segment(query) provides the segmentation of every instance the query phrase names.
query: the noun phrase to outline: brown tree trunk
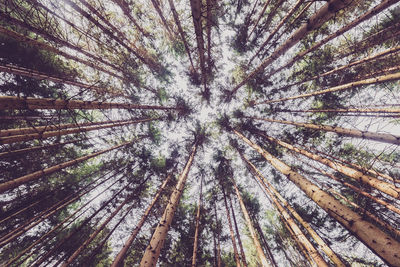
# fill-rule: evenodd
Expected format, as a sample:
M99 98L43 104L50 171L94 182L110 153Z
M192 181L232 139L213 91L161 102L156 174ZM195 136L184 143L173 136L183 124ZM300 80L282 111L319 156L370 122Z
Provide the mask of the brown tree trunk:
M194 72L196 69L193 63L193 61L191 55L190 48L186 39L186 35L182 27L179 17L179 15L175 7L173 0L168 0L170 8L172 12L175 23L177 25L178 31L180 35L185 48L187 54L191 65Z
M244 162L259 181L264 188L267 193L274 203L278 203L281 202L282 204L290 213L309 233L315 241L331 260L334 265L344 267L346 266L335 253L322 239L312 228L290 205L279 193L273 186L249 160L244 156L242 152L238 150L241 157ZM317 250L309 251L315 262L320 266L319 263L322 259L322 264L326 264L322 257L319 254ZM309 244L313 247L311 243Z
M187 178L189 172L195 156L197 150L198 142L199 141L195 141L190 155L184 169L179 177L178 182L171 196L170 200L167 205L159 223L156 228L151 239L150 243L146 249L141 261L140 266L143 267L155 267L166 237L174 215L176 209L177 209L181 195L182 195Z
M198 242L199 233L200 219L200 214L202 206L202 180L201 178L200 187L200 192L198 201L196 217L195 222L195 231L193 247L192 263L192 267L196 267L197 254Z
M270 65L273 62L278 58L284 54L292 47L296 44L303 38L312 31L318 28L323 24L334 16L337 12L353 2L352 0L331 0L323 6L313 15L295 32L278 48L273 53L273 54L267 58L253 71L243 80L230 91L230 97L234 96L239 88L240 88L253 78L260 72L264 70L266 66Z
M258 17L257 18L256 22L255 22L253 27L248 36L248 38L250 38L252 34L255 30L258 24L267 8L271 1L272 0L267 0L264 5Z
M374 16L379 13L385 9L398 2L397 0L385 0L364 14L353 21L349 24L336 31L332 34L326 37L322 40L315 44L310 48L300 53L294 57L288 62L283 66L269 73L269 75L273 75L278 72L293 65L297 61L302 58L307 54L314 51L331 40L341 35L363 22Z
M111 93L114 95L119 95L121 96L125 94L121 91L114 89L109 90L108 88L103 88L93 85L88 84L68 79L70 78L58 77L52 76L45 73L42 73L38 71L21 67L16 66L9 64L0 65L0 71L23 76L40 80L48 80L53 82L71 85L86 89L94 90L97 93Z
M396 72L398 73L389 74L376 77L353 82L341 85L336 86L322 90L290 97L282 98L274 100L268 100L259 102L256 104L267 104L279 102L296 99L309 97L334 92L350 89L366 85L375 84L386 82L394 81L400 79L400 72Z
M106 102L96 101L67 100L60 99L41 98L6 96L0 96L0 110L6 110L27 109L31 110L40 109L54 109L58 110L65 109L131 109L154 110L182 110L182 107L173 107L150 105L142 105L127 103Z
M0 137L0 144L7 144L26 141L37 139L44 139L49 137L60 136L70 134L90 131L121 126L150 121L157 120L152 118L147 119L140 119L138 120L125 122L92 126L77 128L66 129L58 131L46 131L41 133L37 133L22 135L17 135L6 137Z
M306 123L302 123L290 121L278 120L265 118L253 117L248 117L244 117L255 120L260 120L270 122L274 122L284 124L293 125L298 127L302 127L316 130L329 132L333 132L339 135L341 135L370 140L376 141L393 144L400 144L400 136L390 134L382 133L375 133L366 131L362 131L358 130L339 127L334 127L327 125L321 125Z
M228 196L230 204L230 207L232 212L232 216L234 223L236 233L237 239L238 237L238 242L241 254L241 260L243 264L244 267L247 267L247 263L244 251L242 242L241 241L240 233L238 227L234 210L232 203L232 201L230 197Z
M157 12L162 22L162 23L168 34L168 36L172 37L174 34L169 25L167 21L164 16L159 3L158 0L151 0L151 2L153 6Z
M99 64L96 64L77 56L71 55L56 48L44 43L38 41L27 36L22 35L18 33L8 29L1 26L0 27L0 33L4 34L24 43L31 45L54 54L62 56L67 59L73 60L80 63L102 72L106 73L121 80L125 79L121 76L100 66Z
M65 162L51 167L34 172L6 182L0 184L0 193L16 188L23 184L27 183L31 181L37 180L43 176L51 174L56 172L60 170L77 164L84 161L102 154L119 148L132 143L134 141L130 141L119 145L114 146L110 148L93 153L82 157Z
M240 204L246 223L248 227L254 244L257 252L257 255L259 259L262 266L270 266L269 262L268 262L261 246L258 239L254 228L251 222L250 217L245 206L239 191L236 184L234 180L232 179L236 194Z
M303 155L309 158L319 162L331 168L340 172L345 175L365 184L367 184L374 188L395 198L400 199L400 189L394 185L378 179L374 177L370 176L359 171L344 165L337 162L334 162L328 159L312 153L304 149L298 148L290 144L268 136L262 133L258 133L262 136L290 150L294 151Z
M220 237L220 233L218 227L218 218L216 205L214 202L214 210L216 223L217 229L216 228L217 234L217 251L216 249L217 255L217 267L221 267L221 261L222 263L221 254Z
M235 237L232 225L230 214L227 202L225 191L223 187L223 185L221 185L222 193L223 191L224 201L225 206L228 222L228 223L230 231L230 235L234 252L234 254L236 265L237 267L241 267L239 256L236 244Z
M124 245L118 254L115 258L111 266L111 267L115 267L124 266L124 260L127 252L139 232L144 224L152 209L158 200L161 195L161 194L171 179L173 175L173 171L171 173L167 175L167 177L157 192L149 206L147 208L137 225L129 237L124 244Z
M287 176L289 180L293 182L310 198L322 208L330 215L343 225L346 229L352 233L387 263L394 266L400 266L400 243L370 223L364 220L361 216L342 204L301 175L292 170L288 165L276 158L256 144L252 142L236 130L232 130L236 135L260 154L277 169L283 174Z

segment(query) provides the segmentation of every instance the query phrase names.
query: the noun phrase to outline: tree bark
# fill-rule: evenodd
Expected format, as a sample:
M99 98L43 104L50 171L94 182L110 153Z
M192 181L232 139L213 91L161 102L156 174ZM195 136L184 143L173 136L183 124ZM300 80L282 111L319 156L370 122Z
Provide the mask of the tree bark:
M268 262L259 242L258 238L257 238L255 230L251 222L250 217L245 206L239 191L236 184L234 180L232 179L236 194L240 204L246 223L248 227L254 244L257 252L257 255L259 259L262 266L270 266L269 262Z
M280 47L275 50L272 55L267 58L253 71L243 80L230 91L230 97L234 96L239 88L240 88L253 78L260 72L264 70L266 66L270 65L273 62L278 58L284 54L292 47L296 44L309 33L314 30L318 28L323 24L334 16L337 12L353 2L352 0L331 0L319 9L314 15L310 17L306 23L305 23L284 42Z
M221 183L221 187L223 194L225 207L228 221L228 223L230 231L230 235L234 252L234 254L236 265L237 267L241 267L239 256L236 244L235 237L232 225L230 214L227 202L226 195L225 191L222 184Z
M96 101L67 100L60 99L23 97L8 96L0 96L0 110L12 110L27 109L31 110L40 109L53 109L57 110L66 109L128 109L153 110L182 110L182 107L171 107L165 106L147 105L143 105L127 103L106 102Z
M41 133L37 133L22 135L17 135L5 137L0 137L0 144L7 144L26 141L37 139L44 139L49 137L60 136L70 134L90 131L109 128L120 126L128 125L143 122L152 121L157 119L150 118L142 119L119 123L107 124L95 126L91 126L78 128L64 129L65 130L46 131Z
M274 100L268 100L259 102L256 104L268 104L273 103L302 98L305 98L313 96L340 91L354 88L366 85L375 84L386 82L394 81L400 79L400 72L396 72L398 73L389 74L376 77L358 81L336 86L322 90L290 97L282 98Z
M110 148L93 153L85 156L68 161L51 167L34 172L14 179L0 184L0 193L19 187L21 185L38 179L45 175L49 175L58 171L65 168L72 166L89 159L105 153L119 148L132 143L134 141L130 141L119 145L114 146Z
M197 254L198 242L199 233L200 219L200 214L202 206L202 180L201 178L200 187L200 192L198 201L196 217L195 222L195 231L193 247L192 263L192 267L196 267Z
M354 179L362 183L369 185L374 188L395 198L400 199L400 189L394 185L378 179L363 173L362 172L344 165L337 162L334 162L328 159L312 153L304 149L295 147L290 144L268 136L262 133L259 133L261 136L286 148L301 154L311 159L319 162L331 168L340 172L345 175Z
M244 117L255 120L260 120L268 122L274 122L284 124L292 125L320 131L333 132L339 135L349 136L352 137L370 140L387 143L392 144L400 144L400 136L390 134L382 133L375 133L366 131L362 131L358 130L339 127L335 127L327 125L321 125L306 123L302 123L290 121L278 120L265 118L253 117L248 117Z
M182 195L187 178L189 172L195 156L197 149L198 141L196 140L192 148L192 150L184 169L179 177L177 185L172 194L169 202L167 205L159 223L156 228L151 239L150 243L146 249L141 261L140 266L143 267L155 267L166 237L174 215L176 209L177 209L181 195Z
M273 75L278 72L293 65L297 61L302 58L307 54L314 51L331 40L341 35L363 22L374 16L379 13L385 9L398 2L398 0L385 0L364 14L353 21L349 24L336 31L319 42L315 44L310 48L300 53L294 57L288 62L283 66L277 69L270 72L269 75ZM350 2L349 4L351 4L351 0Z
M232 203L232 201L230 197L228 196L232 213L232 217L234 222L235 229L237 238L238 238L238 242L241 254L241 260L243 264L244 267L247 267L247 263L243 247L241 240L240 233L238 227L234 210Z
M275 204L281 202L282 204L299 223L305 228L315 241L331 260L334 265L344 267L346 266L335 253L322 239L312 228L290 205L279 193L273 186L249 160L244 156L242 152L238 150L241 157L244 162L249 168L250 170L260 182L260 183L273 201ZM326 263L320 255L318 251L314 249L315 250L309 251L315 262L320 266L326 264ZM313 249L311 242L307 245L311 245ZM307 239L305 235L304 238ZM305 247L308 248L308 246Z
M366 245L387 263L394 266L400 266L400 243L395 240L372 224L366 221L359 215L348 208L322 190L317 186L306 179L306 178L292 170L288 165L276 158L256 144L251 141L239 132L236 130L232 130L236 135L260 154L277 169L283 174L287 176L289 180L293 182L310 198L314 201L330 215L343 225L348 230Z
M171 179L173 175L173 171L171 173L167 175L167 177L157 192L152 201L145 211L134 230L133 230L131 234L124 244L124 245L114 260L111 266L112 267L120 267L124 266L124 260L127 252L139 232L144 224L152 209L158 200L161 195L161 194Z

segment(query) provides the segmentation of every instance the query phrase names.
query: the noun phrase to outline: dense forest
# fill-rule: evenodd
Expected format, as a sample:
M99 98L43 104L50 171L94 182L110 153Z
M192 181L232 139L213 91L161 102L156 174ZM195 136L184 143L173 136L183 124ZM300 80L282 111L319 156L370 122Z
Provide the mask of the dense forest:
M400 266L400 1L390 0L185 0L1 0L0 8L0 266L232 266L241 267L272 266Z

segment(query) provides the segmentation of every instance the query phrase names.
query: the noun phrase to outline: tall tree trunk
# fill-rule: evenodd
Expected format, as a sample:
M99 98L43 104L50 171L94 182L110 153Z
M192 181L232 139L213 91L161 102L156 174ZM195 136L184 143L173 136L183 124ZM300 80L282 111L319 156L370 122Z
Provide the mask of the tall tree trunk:
M85 156L68 161L51 167L34 172L14 179L0 184L0 193L19 187L21 185L38 179L45 175L49 175L65 168L72 166L89 159L105 153L119 148L132 143L134 141L130 141L119 145L114 146L110 148L93 153Z
M261 173L243 154L240 150L238 150L239 154L246 165L248 166L250 170L260 182L269 196L274 202L279 204L279 200L282 204L291 214L309 233L315 241L331 260L334 265L344 267L346 266L335 253L322 239L312 228L290 205L279 193L273 186ZM310 251L310 255L313 256L315 262L320 266L319 263L321 260L326 264L325 262L316 250L314 251ZM318 254L317 258L314 257Z
M256 220L258 219L253 217L252 220L254 222L255 226L256 229L262 242L264 247L266 250L268 258L270 261L272 266L277 267L278 267L269 245L261 227L258 220Z
M267 0L263 6L263 7L258 17L257 18L256 22L255 22L253 27L248 36L248 38L250 38L252 34L255 30L256 29L258 24L267 8L271 1L272 0Z
M234 254L236 265L237 267L241 267L239 256L236 244L235 237L232 225L230 214L227 202L226 195L225 191L222 184L221 183L221 188L223 193L224 201L228 222L229 227L230 231L230 235L234 252Z
M168 0L171 11L172 12L175 23L177 25L178 31L182 40L191 65L194 72L196 71L196 69L193 63L192 57L191 55L190 48L186 39L186 35L182 27L179 17L179 15L175 7L173 0Z
M44 255L33 264L33 266L40 266L43 262L49 258L49 256L55 253L59 247L61 247L64 243L69 241L72 236L78 232L85 226L101 211L105 208L121 193L133 182L129 182L128 184L124 186L116 193L99 207L96 211L84 220L83 220L81 224L72 231L54 246L51 250L47 251ZM63 257L60 258L63 259Z
M69 79L70 78L58 77L54 76L34 70L16 66L7 63L0 65L0 71L23 76L40 80L48 80L53 82L71 85L86 89L92 90L99 94L102 93L111 93L115 95L123 96L124 95L123 91L118 90L114 89L109 90L108 88L102 88L95 85L87 84Z
M200 214L202 206L202 180L201 178L200 185L200 192L198 201L196 217L195 222L195 231L193 247L192 262L192 267L196 267L197 254L198 242L199 233L200 219Z
M284 124L293 125L298 127L302 127L316 130L329 132L333 132L339 135L341 135L370 140L376 141L393 144L400 144L400 136L390 134L382 133L377 133L365 131L355 130L357 129L351 129L339 127L335 127L327 125L320 125L307 123L303 123L290 121L278 120L265 118L253 117L247 117L246 115L245 119L246 118L254 120L260 120L268 122L274 122Z
M41 242L44 242L45 239L58 229L62 227L65 223L81 211L84 207L88 206L91 202L117 183L121 181L124 177L120 177L122 178L118 179L106 188L93 197L83 205L77 209L71 214L45 234L40 237L40 238L36 240L12 259L6 263L9 265L15 262L34 247ZM114 178L115 177L111 175L111 176L102 181L88 191L84 192L84 194L88 194L91 191L112 178ZM38 222L34 224L29 226L29 230L30 229L32 228L40 222L43 221L44 217L42 217L42 219ZM31 253L25 256L25 259L28 259L31 255L35 253L33 250ZM47 215L45 217L47 218L51 215ZM68 205L63 205L64 208ZM28 228L23 229L27 231ZM97 182L98 181L93 181L93 183ZM65 230L65 225L62 229L64 228ZM70 203L69 201L68 204Z
M309 158L319 162L331 168L340 172L345 175L365 184L367 184L374 188L395 198L400 198L400 189L394 185L378 179L374 177L370 176L359 171L344 165L337 162L334 162L328 159L312 153L304 149L295 147L290 144L268 136L262 133L258 133L262 136L290 150L294 151L303 155Z
M77 128L65 129L64 130L46 131L41 133L37 133L22 135L17 135L5 137L0 137L0 144L7 144L26 141L37 139L43 139L55 136L59 137L60 136L70 134L90 131L109 128L127 125L144 122L156 120L157 119L150 118L146 119L133 120L126 122L117 123L94 126L90 126Z
M296 44L309 33L314 30L318 28L323 24L334 16L337 12L353 2L352 0L331 0L323 6L312 16L295 32L278 48L273 53L272 55L267 58L253 71L237 85L230 91L230 97L234 96L239 88L240 88L253 78L260 72L264 70L266 66L270 65L273 62L278 58L284 54L292 47Z
M118 120L116 121L110 121L88 122L76 123L58 124L54 124L41 126L37 126L22 128L0 130L0 137L3 137L19 135L24 135L34 133L42 133L48 131L53 131L74 128L78 128L88 126L102 125L106 124L117 123L122 123L130 121L131 120Z
M257 255L259 259L262 266L270 266L269 262L268 262L261 246L258 239L254 228L251 222L250 217L245 206L239 191L236 184L234 180L232 179L236 194L240 204L246 223L248 227L254 244L257 252Z
M22 35L9 29L0 26L0 33L4 34L24 43L34 46L38 48L63 57L67 59L73 60L80 63L102 72L106 73L112 76L121 80L124 80L124 78L118 74L115 73L100 66L98 63L96 64L77 56L71 55L59 49L38 41L27 36Z
M240 233L238 227L234 210L232 203L232 201L230 197L228 196L230 204L230 207L232 212L232 216L234 223L236 233L237 239L238 237L238 242L241 254L241 260L243 264L244 267L247 267L247 263L244 251L242 242L241 241Z
M161 194L171 179L173 175L173 171L171 173L167 175L167 177L157 192L149 206L147 208L137 225L129 237L124 244L124 245L114 260L111 266L111 267L115 267L124 266L124 261L126 254L128 251L134 240L144 224L152 209L158 200L161 195Z
M260 154L277 169L283 174L287 176L289 180L293 182L310 198L318 205L339 222L350 232L358 238L380 257L390 265L396 266L400 266L400 243L370 223L366 221L359 215L347 207L343 205L338 201L302 176L291 169L288 165L276 158L256 144L251 141L239 132L236 130L232 130L236 135Z
M14 157L18 155L30 153L34 151L41 150L45 150L49 148L58 147L64 146L65 145L82 141L82 139L77 139L79 140L72 140L67 142L51 144L49 145L40 146L36 146L10 151L0 153L0 158L7 158Z
M332 34L326 37L322 40L315 44L310 48L298 54L294 57L291 60L281 67L269 73L269 75L273 75L278 72L293 65L297 61L302 58L307 54L314 51L331 40L341 35L363 22L374 16L379 13L385 9L398 2L398 0L384 0L382 2L347 25L336 31ZM351 2L347 4L351 4Z
M346 84L336 86L322 90L317 91L309 93L283 98L272 100L261 101L256 104L268 104L273 103L302 98L305 98L318 95L334 92L350 89L366 85L383 83L384 82L394 81L400 79L400 72L396 72L398 73L389 74L376 77L348 83Z
M76 45L70 43L66 41L52 35L48 33L44 30L43 29L39 29L23 21L21 21L12 17L5 13L0 10L0 15L5 18L11 23L15 24L21 27L37 34L44 37L44 38L57 44L63 46L67 47L76 51L94 60L102 63L118 71L121 71L121 68L105 60L104 59L93 54Z
M221 267L221 254L220 237L220 232L218 226L218 217L217 212L216 203L214 203L214 209L216 224L217 228L216 229L217 235L216 240L217 238L217 250L216 248L217 256L217 267Z
M173 32L169 26L168 22L167 21L164 16L159 3L158 0L151 0L151 2L153 6L157 12L161 20L163 25L167 32L169 37L173 37L174 33Z
M57 212L66 207L77 200L81 197L87 194L100 185L109 180L112 176L106 179L98 184L92 187L92 186L97 180L93 181L83 188L72 194L67 196L50 207L43 211L39 213L11 231L4 235L0 239L0 247L14 240L21 235L27 231L45 220Z
M293 7L280 22L271 32L268 37L259 48L257 51L250 60L249 62L249 66L255 57L259 55L259 54L272 39L279 30L287 21L293 14L304 2L304 0L298 0ZM272 13L272 14L276 12L276 10L270 12ZM275 5L278 7L279 4ZM273 18L271 15L271 19ZM268 27L268 23L267 26L265 27Z
M129 109L152 110L182 110L182 107L171 107L165 106L147 105L143 105L127 103L106 102L96 101L67 100L60 99L23 97L10 96L0 96L0 110L6 110L27 109L31 110L40 109L54 109L58 110L65 109Z
M350 108L328 109L307 109L303 110L287 109L274 109L274 112L278 112L299 113L357 113L358 117L359 116L363 115L360 113L375 113L380 114L393 113L395 117L399 115L397 114L400 113L400 108L396 107L378 108L365 108L361 107L359 108Z
M183 192L187 177L193 162L197 149L198 141L196 140L192 148L192 150L184 169L181 174L178 180L176 187L171 195L170 200L167 205L159 223L156 228L151 239L150 243L146 249L141 261L140 266L143 267L152 267L156 266L158 259L170 226L176 209L177 209L181 196Z

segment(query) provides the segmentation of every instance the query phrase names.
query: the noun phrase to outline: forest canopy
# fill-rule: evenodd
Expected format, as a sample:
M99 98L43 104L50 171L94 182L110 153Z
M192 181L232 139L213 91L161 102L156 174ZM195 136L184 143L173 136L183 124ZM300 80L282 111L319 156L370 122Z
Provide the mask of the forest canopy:
M400 0L373 1L347 0L310 1L296 0L67 0L2 0L0 7L0 266L250 266L400 266Z

